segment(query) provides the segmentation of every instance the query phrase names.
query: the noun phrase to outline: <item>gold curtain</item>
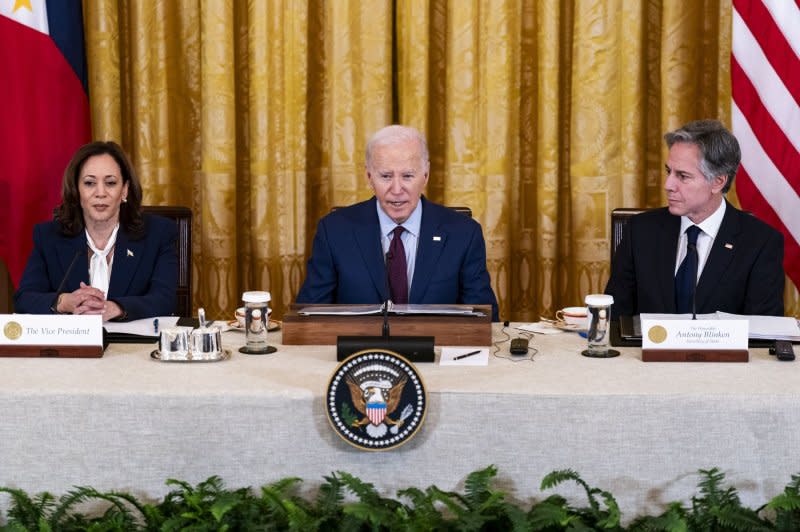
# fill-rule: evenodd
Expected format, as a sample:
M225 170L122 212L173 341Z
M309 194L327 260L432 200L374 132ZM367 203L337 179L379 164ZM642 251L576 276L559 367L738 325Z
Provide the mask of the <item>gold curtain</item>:
M363 170L364 144L371 133L392 121L414 125L429 136L433 172L426 195L445 204L470 206L487 239L488 265L503 319L529 320L581 302L584 294L603 290L608 273L610 211L615 207L663 205L663 132L694 118L717 117L729 125L730 4L728 0L457 0L212 0L154 1L84 0L94 138L119 140L132 157L144 186L146 204L183 204L193 209L194 304L217 318L231 315L245 289L270 289L278 317L292 301L300 285L317 220L334 206L352 203L370 196ZM788 285L787 314L799 313L796 288Z

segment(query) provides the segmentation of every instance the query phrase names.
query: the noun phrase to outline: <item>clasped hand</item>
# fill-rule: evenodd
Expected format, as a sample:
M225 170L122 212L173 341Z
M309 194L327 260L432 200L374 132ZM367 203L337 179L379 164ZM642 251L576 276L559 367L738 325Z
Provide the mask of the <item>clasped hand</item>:
M59 296L57 307L57 312L76 314L84 314L91 315L102 314L104 322L122 315L122 310L115 302L106 300L105 295L101 290L81 282L78 289L70 293L64 293Z

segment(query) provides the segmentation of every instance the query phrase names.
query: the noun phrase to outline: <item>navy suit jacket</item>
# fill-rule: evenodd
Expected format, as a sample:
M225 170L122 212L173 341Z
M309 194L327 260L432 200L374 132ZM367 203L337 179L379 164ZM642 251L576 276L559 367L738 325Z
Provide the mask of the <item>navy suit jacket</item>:
M320 220L314 240L306 278L297 296L297 303L333 303L360 304L381 303L388 299L387 276L381 244L380 226L376 209L376 198L334 211ZM490 279L486 266L485 244L480 225L474 220L453 210L428 201L423 196L421 225L414 272L409 297L409 304L491 304L493 320L498 321L497 301L490 285Z
M145 215L145 236L139 240L131 240L121 227L117 235L107 299L118 303L127 313L128 320L173 314L175 310L178 267L176 246L177 228L173 221L157 216ZM34 248L28 260L18 289L14 297L16 313L49 314L57 296L56 292L73 259L77 256L76 262L64 284L62 292L71 292L79 288L80 281L89 284L89 261L88 248L84 230L74 237L66 237L60 233L60 224L53 221L35 225L33 234Z
M781 233L756 218L727 204L722 223L696 287L696 313L711 313L718 311L747 315L783 315L784 272L782 267L783 255L783 238ZM613 296L612 317L645 313L676 313L674 277L681 217L671 215L666 207L634 215L625 226L622 239L615 255L610 278L605 292Z

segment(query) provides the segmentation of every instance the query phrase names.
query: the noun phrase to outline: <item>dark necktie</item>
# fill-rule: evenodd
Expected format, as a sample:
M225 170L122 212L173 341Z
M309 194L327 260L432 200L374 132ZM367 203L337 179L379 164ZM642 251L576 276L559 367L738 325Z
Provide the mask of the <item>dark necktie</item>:
M687 251L686 256L679 267L675 277L675 287L676 309L678 314L693 313L693 305L692 301L696 285L698 262L698 255L696 247L698 236L701 231L698 226L692 225L686 229L687 239Z
M405 251L402 241L401 236L405 229L401 226L397 226L393 231L394 235L389 246L389 251L387 255L387 265L391 297L392 303L401 304L408 304L408 290L407 265Z

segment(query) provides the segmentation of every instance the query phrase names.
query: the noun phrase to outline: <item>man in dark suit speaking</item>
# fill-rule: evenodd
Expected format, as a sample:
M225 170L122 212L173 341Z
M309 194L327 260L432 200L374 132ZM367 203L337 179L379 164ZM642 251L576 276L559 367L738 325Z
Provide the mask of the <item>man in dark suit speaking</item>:
M783 315L784 272L783 267L783 237L779 232L754 217L733 207L722 197L731 187L742 155L736 138L717 120L703 120L689 123L665 136L669 152L666 167L665 187L669 206L633 216L624 229L623 236L615 255L610 278L605 291L614 297L612 316L640 314L644 312L663 313L692 313L694 304L697 313L725 312L748 315Z
M341 303L356 304L379 303L389 299L398 304L491 304L493 321L498 321L498 307L487 270L485 244L480 225L469 217L427 200L421 194L428 181L430 166L426 140L415 128L395 125L381 129L369 140L366 151L366 176L375 195L371 199L330 213L319 221L307 269L307 276L297 296L297 303Z

